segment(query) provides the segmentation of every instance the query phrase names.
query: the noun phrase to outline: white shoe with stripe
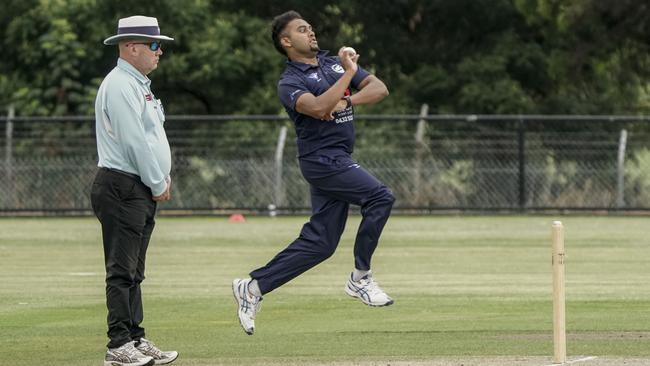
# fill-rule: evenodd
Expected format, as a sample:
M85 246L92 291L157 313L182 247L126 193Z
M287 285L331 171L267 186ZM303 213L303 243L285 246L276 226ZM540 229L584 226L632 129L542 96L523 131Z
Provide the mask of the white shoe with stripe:
M234 279L232 285L233 295L236 301L238 309L238 317L241 325L246 334L251 335L254 333L255 327L255 320L256 314L260 311L261 307L262 297L258 297L251 294L248 288L248 285L252 279L242 280L244 279Z
M152 357L143 355L135 346L135 342L131 341L117 348L108 349L104 362L104 366L152 366L155 362Z
M143 355L153 357L155 365L163 365L171 363L178 358L178 351L161 351L154 343L142 337L136 347Z
M354 281L351 273L345 288L345 292L350 296L360 299L366 305L379 307L382 306L389 306L395 302L379 287L378 283L374 281L371 273L369 273L358 281Z

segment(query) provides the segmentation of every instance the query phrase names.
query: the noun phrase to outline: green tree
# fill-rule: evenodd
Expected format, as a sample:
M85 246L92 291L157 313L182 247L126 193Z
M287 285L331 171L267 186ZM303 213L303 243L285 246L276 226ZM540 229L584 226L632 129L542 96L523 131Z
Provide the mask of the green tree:
M353 45L361 55L361 64L376 74L388 84L392 96L379 105L358 110L373 113L415 113L422 103L430 104L432 113L648 113L649 107L650 59L647 40L650 5L633 0L380 0L369 2L346 0L319 1L315 0L252 1L218 0L153 0L145 2L94 0L7 0L0 15L0 43L4 50L0 65L0 108L13 102L21 115L92 114L96 90L103 77L115 64L117 53L114 47L102 46L102 40L115 32L118 18L136 14L152 15L159 18L163 32L174 36L178 41L165 45L161 68L152 75L154 92L166 102L168 113L179 114L282 113L276 94L276 82L285 61L272 47L268 25L273 16L290 9L298 10L315 26L322 47L335 51L343 44Z

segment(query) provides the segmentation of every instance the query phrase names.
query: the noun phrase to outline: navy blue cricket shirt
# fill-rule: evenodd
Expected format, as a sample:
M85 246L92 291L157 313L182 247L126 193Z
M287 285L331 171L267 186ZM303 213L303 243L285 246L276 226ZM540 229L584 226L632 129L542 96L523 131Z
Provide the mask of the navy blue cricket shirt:
M288 114L295 124L299 157L303 157L320 150L342 150L348 153L352 153L355 140L354 125L353 127L354 115L353 108L351 107L334 114L335 119L331 121L320 120L304 114L298 113L295 109L297 98L306 92L318 96L326 92L345 72L338 57L327 56L328 51L319 51L317 55L318 62L317 66L288 60L284 71L278 83L278 94ZM359 84L371 73L359 67L352 80L350 86L355 89L359 90ZM350 95L349 86L345 95Z

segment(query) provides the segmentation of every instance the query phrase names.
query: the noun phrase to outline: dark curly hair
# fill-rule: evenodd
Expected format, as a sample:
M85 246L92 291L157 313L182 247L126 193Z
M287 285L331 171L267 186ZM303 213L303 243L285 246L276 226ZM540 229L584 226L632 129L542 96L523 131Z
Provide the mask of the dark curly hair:
M273 41L275 47L277 51L286 56L288 55L285 50L282 46L280 40L281 35L288 23L296 19L303 19L301 15L295 11L291 10L279 15L274 18L271 24L271 37Z

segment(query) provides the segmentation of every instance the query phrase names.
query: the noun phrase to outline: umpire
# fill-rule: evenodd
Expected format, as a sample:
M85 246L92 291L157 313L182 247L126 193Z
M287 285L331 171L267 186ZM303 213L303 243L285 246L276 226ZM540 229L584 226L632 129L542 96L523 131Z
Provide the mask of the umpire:
M155 223L154 219L157 202L170 200L171 194L171 153L163 125L165 119L161 101L155 97L150 88L151 80L146 76L157 68L159 59L162 54L161 41L174 41L169 37L161 35L156 17L134 16L119 20L117 35L108 38L103 42L107 45L118 45L119 57L116 67L106 76L98 90L95 107L97 148L99 158L97 174L91 190L91 201L94 212L101 223L106 274L106 294L108 313L108 350L103 364L112 366L125 365L137 366L169 363L175 360L179 354L175 351L163 352L145 338L145 332L141 325L143 318L143 310L140 284L144 279L146 253Z

